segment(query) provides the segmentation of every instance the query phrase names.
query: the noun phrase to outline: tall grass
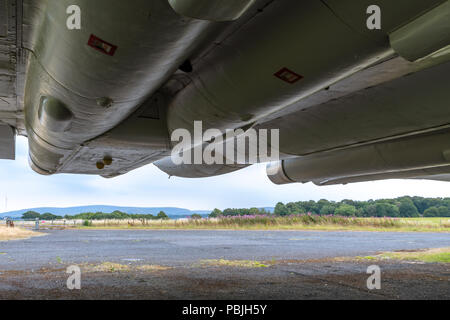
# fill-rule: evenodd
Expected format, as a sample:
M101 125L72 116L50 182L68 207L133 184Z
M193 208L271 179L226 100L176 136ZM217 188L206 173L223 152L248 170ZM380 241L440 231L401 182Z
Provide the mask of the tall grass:
M44 235L39 233L33 231L27 230L20 228L17 227L13 228L9 228L2 226L0 226L0 241L4 241L22 239L26 239L35 236Z
M196 219L185 222L185 225L204 227L214 226L230 228L236 227L259 226L277 227L286 226L323 226L327 225L344 226L354 226L382 228L394 228L402 226L402 222L398 219L386 217L387 218L358 218L330 215L324 216L309 214L295 214L297 215L281 216L264 215L248 216L240 216L226 217L211 219Z
M307 213L309 214L298 214L285 216L263 215L232 216L216 218L190 219L168 220L152 220L144 223L139 220L106 220L98 221L94 220L83 223L85 227L104 228L137 228L160 229L238 229L265 230L269 229L276 230L300 230L305 229L328 230L357 230L390 231L429 231L450 232L450 219L435 220L426 218L419 219L397 218L386 217L378 218L344 217L345 216L328 215L324 216Z

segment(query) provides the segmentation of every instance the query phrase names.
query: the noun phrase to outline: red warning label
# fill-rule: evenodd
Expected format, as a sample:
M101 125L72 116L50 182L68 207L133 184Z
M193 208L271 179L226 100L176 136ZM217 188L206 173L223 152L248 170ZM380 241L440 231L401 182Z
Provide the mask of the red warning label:
M274 76L288 83L292 84L302 79L304 77L292 71L287 68L282 68L282 69L275 73Z
M114 55L118 47L103 40L99 38L92 34L89 39L88 44L88 45L97 50L105 54L112 56Z

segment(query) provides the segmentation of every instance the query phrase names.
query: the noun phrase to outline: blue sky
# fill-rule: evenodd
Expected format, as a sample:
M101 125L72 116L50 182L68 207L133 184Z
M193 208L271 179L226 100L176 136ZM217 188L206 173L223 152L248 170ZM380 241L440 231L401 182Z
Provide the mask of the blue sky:
M207 210L215 208L263 206L274 206L278 201L287 202L291 201L328 199L333 200L351 199L362 200L395 197L405 195L416 195L432 197L450 197L450 183L429 181L395 180L352 184L344 186L336 186L318 187L312 184L297 184L278 186L271 183L265 173L265 165L257 165L225 176L197 179L170 178L153 165L149 165L119 177L111 179L85 175L67 175L41 176L31 170L27 160L28 147L26 137L17 137L16 161L0 160L0 212L41 206L64 207L96 204L145 207L158 206L168 206ZM8 200L5 211L5 196Z

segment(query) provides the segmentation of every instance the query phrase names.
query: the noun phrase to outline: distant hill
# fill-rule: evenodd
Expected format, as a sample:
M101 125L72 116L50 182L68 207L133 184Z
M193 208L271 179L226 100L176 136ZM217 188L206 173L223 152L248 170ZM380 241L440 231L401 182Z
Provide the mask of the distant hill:
M130 214L151 214L155 215L162 211L163 211L169 216L189 216L195 213L203 215L208 214L213 210L191 210L182 208L170 207L125 207L117 206L95 205L90 205L88 206L82 206L62 208L52 207L48 207L32 208L0 213L0 217L4 217L6 216L16 218L20 218L22 214L28 211L34 211L41 214L46 213L50 213L61 216L70 215L74 215L87 212L98 212L111 213L116 210Z
M41 214L46 213L51 213L58 216L73 215L88 212L98 212L111 213L116 210L130 214L150 214L157 215L160 211L164 211L170 218L177 218L189 216L195 213L206 216L213 210L191 210L183 208L171 207L126 207L118 206L96 205L89 205L87 206L81 206L61 208L55 207L44 207L24 209L0 213L0 219L4 217L21 218L23 213L30 211L34 211ZM275 209L272 207L262 207L267 211L273 213Z

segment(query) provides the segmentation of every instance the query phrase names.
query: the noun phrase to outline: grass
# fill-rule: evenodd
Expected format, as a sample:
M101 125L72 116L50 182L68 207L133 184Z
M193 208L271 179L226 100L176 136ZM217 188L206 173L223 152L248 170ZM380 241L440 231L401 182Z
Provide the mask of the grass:
M163 266L157 265L139 265L141 266L137 266L136 269L142 271L162 271L167 270L172 268L170 267Z
M258 261L246 260L236 260L216 259L208 259L204 260L200 260L199 264L202 266L225 266L230 267L251 268L263 268L268 267L268 265Z
M300 214L283 217L273 216L250 216L203 219L160 220L142 225L131 223L127 220L120 221L116 220L110 223L107 221L92 221L89 227L83 226L78 226L78 228L113 229L195 229L193 230L210 229L245 230L312 230L335 231L343 230L354 231L390 231L413 232L450 232L450 218L366 218L334 216L324 216L304 214Z
M381 258L398 260L417 261L426 262L430 263L434 262L445 263L450 263L450 247L446 247L448 248L431 249L423 251L405 252L406 251L400 252L389 252L381 254Z
M99 265L91 265L86 267L84 271L93 272L117 272L130 271L130 266L117 263L107 262L105 262Z
M23 239L27 239L31 237L44 235L44 234L16 227L14 228L8 228L4 226L0 226L0 241L5 241Z
M423 250L407 251L385 252L375 256L360 257L360 259L369 260L390 260L411 261L433 263L450 263L450 246L445 248L429 249Z
M162 271L167 270L172 268L164 266L156 265L139 265L135 266L116 263L110 262L104 262L97 265L88 264L83 267L83 271L88 272L106 272L110 273L121 272L127 272L136 270L148 272L155 271Z

